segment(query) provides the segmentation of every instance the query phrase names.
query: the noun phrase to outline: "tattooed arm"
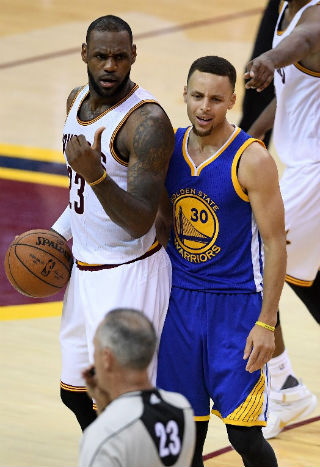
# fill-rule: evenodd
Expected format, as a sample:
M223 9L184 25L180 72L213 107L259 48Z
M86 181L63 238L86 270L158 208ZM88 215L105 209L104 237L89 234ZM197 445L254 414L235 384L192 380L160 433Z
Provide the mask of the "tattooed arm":
M122 189L108 176L100 183L92 187L103 208L110 218L135 238L143 236L151 227L155 219L167 169L174 145L174 133L170 122L164 111L156 104L148 103L134 111L125 124L117 139L117 147L121 155L128 158L128 170L127 191ZM103 173L103 169L100 162L100 145L102 129L96 132L94 144L91 149L82 135L71 139L67 146L66 151L69 163L73 169L84 177L87 182L91 182L100 178Z

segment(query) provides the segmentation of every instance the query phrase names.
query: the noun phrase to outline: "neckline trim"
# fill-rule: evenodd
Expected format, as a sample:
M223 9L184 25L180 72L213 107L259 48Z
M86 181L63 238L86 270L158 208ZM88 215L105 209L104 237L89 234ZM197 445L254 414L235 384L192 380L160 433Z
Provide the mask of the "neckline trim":
M210 164L219 157L232 142L240 132L241 130L239 127L235 126L234 130L226 142L212 155L204 161L198 166L196 167L190 155L189 154L187 146L188 146L188 142L191 130L192 130L192 126L187 129L187 130L184 136L182 147L183 156L186 162L189 166L191 170L191 176L199 176L201 172L204 168Z
M136 83L132 89L131 89L127 95L118 102L109 108L93 119L88 121L84 121L79 118L79 111L81 107L81 106L88 95L89 93L89 88L88 90L85 94L80 103L77 110L76 117L79 124L83 126L87 126L94 123L119 106L123 103L130 97L134 94L134 93L139 87Z

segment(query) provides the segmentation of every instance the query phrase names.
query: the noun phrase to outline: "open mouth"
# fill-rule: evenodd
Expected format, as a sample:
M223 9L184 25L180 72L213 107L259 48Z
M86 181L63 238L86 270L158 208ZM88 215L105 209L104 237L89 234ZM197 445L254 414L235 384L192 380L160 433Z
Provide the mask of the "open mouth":
M115 79L107 78L105 79L100 79L100 83L102 87L106 88L110 88L114 86L116 84L116 80Z
M199 124L201 125L205 125L211 122L212 122L212 118L206 117L201 117L197 116L196 118Z

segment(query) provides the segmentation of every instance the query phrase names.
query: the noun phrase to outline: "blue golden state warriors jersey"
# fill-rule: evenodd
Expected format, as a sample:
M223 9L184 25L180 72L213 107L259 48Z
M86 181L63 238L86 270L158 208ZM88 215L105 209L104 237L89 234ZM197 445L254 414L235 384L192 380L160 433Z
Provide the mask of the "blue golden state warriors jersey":
M243 152L252 142L256 141L239 128L236 128L226 143L208 159L196 167L188 153L187 145L191 127L178 129L176 133L174 151L167 174L166 186L173 209L173 225L167 251L171 259L173 271L173 286L197 290L210 290L223 293L253 293L262 291L263 251L262 243L247 194L242 190L237 177L238 162Z

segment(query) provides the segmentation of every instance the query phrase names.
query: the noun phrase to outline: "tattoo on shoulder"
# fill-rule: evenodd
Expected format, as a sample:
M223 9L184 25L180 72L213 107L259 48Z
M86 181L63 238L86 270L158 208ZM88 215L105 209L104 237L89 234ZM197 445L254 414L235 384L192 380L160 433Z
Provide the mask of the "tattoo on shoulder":
M149 110L147 106L143 106L140 111L141 122L137 125L133 139L133 148L139 162L140 167L149 170L154 174L158 174L166 168L173 149L174 136L172 127L168 118L164 113L160 114L156 114Z

